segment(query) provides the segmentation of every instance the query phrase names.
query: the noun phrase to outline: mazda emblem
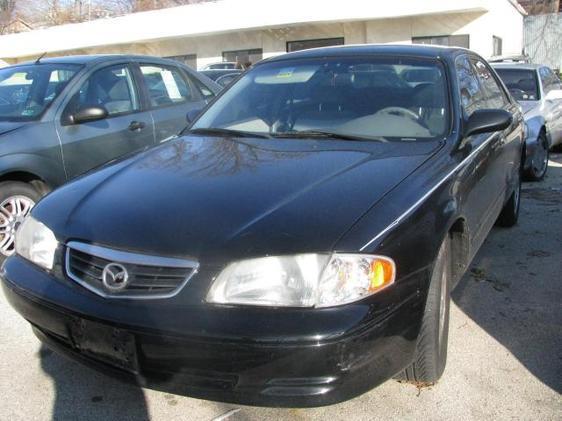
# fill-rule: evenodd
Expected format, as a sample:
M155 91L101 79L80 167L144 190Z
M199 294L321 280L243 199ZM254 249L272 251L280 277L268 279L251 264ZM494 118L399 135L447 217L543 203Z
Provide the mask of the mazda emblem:
M104 268L102 274L102 280L103 284L108 290L115 291L119 291L123 289L127 286L129 275L127 269L123 265L116 263L108 263Z

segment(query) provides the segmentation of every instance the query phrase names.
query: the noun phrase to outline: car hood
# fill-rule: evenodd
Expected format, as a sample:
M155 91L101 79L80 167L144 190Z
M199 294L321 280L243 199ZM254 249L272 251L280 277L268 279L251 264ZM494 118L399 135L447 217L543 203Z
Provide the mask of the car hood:
M439 147L438 142L350 142L329 140L235 139L192 136L178 139L108 166L68 184L47 197L34 210L34 215L52 229L60 241L77 240L146 253L203 259L209 261L273 254L286 254L331 250L338 239L375 203L387 192L404 179Z
M526 117L529 115L536 113L540 106L540 101L519 101L520 106L521 105L523 113Z
M16 122L0 121L0 136L16 130L29 123L20 122Z

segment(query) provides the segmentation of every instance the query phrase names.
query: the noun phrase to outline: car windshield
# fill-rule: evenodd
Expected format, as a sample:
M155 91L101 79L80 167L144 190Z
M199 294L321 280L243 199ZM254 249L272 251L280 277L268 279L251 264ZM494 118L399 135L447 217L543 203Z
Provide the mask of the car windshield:
M537 76L535 70L525 69L496 68L496 70L502 80L514 98L518 101L532 101L540 99Z
M247 73L223 94L193 125L191 129L223 129L279 137L288 136L292 137L337 134L333 138L355 137L359 140L378 140L385 139L414 141L420 139L433 139L445 135L448 129L448 98L443 66L437 60L397 57L365 57L343 58L339 57L290 61L279 61L258 65Z
M0 70L0 121L22 121L38 119L76 73L80 69L80 65L58 64L35 64L29 65L8 67Z

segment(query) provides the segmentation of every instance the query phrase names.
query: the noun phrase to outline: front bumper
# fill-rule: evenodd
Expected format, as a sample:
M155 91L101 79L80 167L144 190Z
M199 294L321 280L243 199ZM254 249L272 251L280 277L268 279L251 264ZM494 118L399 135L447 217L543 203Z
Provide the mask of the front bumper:
M149 304L124 310L121 302L104 300L78 288L72 288L16 256L6 260L1 276L6 297L12 306L31 323L37 336L49 346L61 353L112 376L146 387L199 398L251 405L301 407L328 405L352 398L389 379L412 361L423 308L423 298L417 293L410 295L393 309L380 312L370 310L376 316L366 323L365 305L347 306L326 311L301 312L306 318L297 319L298 310L277 313L278 323L269 325L270 336L245 337L243 325L235 336L230 330L222 335L202 324L196 336L193 330L183 335L175 329L166 329L165 316L156 306L148 313ZM323 317L331 316L323 320L332 334L309 335L304 339L278 333L292 320L293 325L314 326L305 319ZM228 319L236 321L237 314L253 312L254 324L266 323L274 309L224 308ZM110 332L108 336L98 335L97 344L86 351L79 342L81 333L92 326ZM127 356L113 361L111 347L120 347L123 337L129 338L120 355ZM190 313L176 305L171 311L177 320ZM85 300L98 306L83 305L80 312L75 307ZM202 318L216 319L217 315L206 314L201 306ZM355 325L350 327L350 312L356 315ZM239 322L243 324L249 321L240 315ZM143 319L143 323L131 324L127 322ZM114 321L117 313L123 321ZM343 332L342 319L347 324Z

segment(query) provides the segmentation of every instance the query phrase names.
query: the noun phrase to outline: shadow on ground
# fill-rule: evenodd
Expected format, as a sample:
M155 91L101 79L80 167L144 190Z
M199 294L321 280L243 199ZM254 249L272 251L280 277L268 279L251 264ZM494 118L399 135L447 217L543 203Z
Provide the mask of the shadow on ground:
M42 345L39 354L43 371L51 377L54 383L55 397L52 406L52 419L57 421L62 420L146 420L150 419L144 394L141 388L118 382L59 355Z
M546 179L539 183L524 183L523 188L520 219L518 225L509 229L494 228L473 262L470 269L453 293L453 298L458 307L490 335L499 342L537 378L558 393L562 393L562 180L562 154L554 154L552 158Z

